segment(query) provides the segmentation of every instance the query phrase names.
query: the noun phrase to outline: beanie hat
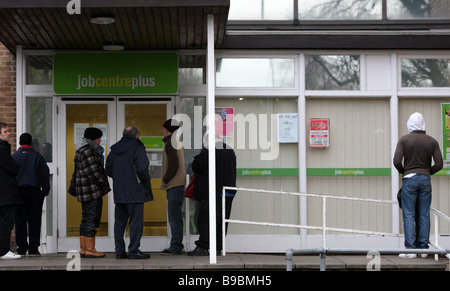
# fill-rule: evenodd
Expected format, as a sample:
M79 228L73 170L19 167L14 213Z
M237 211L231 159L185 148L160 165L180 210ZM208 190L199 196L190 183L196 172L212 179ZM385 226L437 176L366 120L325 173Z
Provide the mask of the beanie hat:
M178 129L180 128L178 121L171 119L169 119L164 122L163 127L171 133L172 133Z
M19 144L22 145L31 145L32 143L32 136L28 133L25 133L21 134L21 135L19 139Z
M84 132L84 138L92 140L95 140L101 137L102 137L103 134L101 130L100 129L91 127L92 128L86 128Z

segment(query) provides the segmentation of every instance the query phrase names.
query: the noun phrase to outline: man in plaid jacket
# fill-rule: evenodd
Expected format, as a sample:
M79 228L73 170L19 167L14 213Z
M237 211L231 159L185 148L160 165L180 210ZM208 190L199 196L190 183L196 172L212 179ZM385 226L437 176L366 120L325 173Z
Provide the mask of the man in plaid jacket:
M97 252L95 248L95 238L96 230L100 225L103 201L102 197L111 190L109 184L107 176L104 169L104 164L103 149L100 145L102 133L101 129L93 128L87 128L84 133L84 138L80 139L76 146L76 151L74 161L76 174L75 184L77 200L81 203L82 209L82 218L80 226L80 250L81 257L95 258L106 256L101 252Z

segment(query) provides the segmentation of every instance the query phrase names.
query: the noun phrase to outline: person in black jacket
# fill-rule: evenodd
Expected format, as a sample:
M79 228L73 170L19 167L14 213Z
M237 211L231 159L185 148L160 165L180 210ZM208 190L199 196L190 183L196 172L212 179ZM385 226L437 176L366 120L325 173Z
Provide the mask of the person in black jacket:
M21 146L12 156L15 161L19 164L19 172L16 178L19 186L19 193L22 199L23 203L17 207L15 217L15 227L17 250L18 254L25 255L27 251L30 256L40 256L38 249L40 242L42 207L45 198L48 194L50 189L49 176L49 169L45 160L41 154L33 149L32 145L32 136L28 133L24 133L20 136L19 143ZM27 232L29 237L29 243L27 240Z
M19 193L18 185L15 177L19 171L19 165L11 158L11 146L9 143L10 135L9 128L6 123L0 121L0 203L0 259L18 259L22 256L14 254L10 250L10 245L11 233L14 226L14 215L16 206L22 203Z
M194 185L193 199L199 203L196 209L197 215L197 219L196 223L199 233L199 239L195 242L196 248L187 254L191 256L205 256L209 255L209 184L208 157L208 147L202 149L199 155L195 156L192 165L192 170L198 175ZM234 150L221 141L220 137L216 135L215 153L216 157L216 238L217 252L222 251L222 202L221 202L223 186L236 187L236 156ZM230 216L232 203L236 192L235 190L227 190L225 197L225 217L227 220ZM227 232L227 224L226 226L225 233Z
M149 161L147 157L144 144L139 140L140 134L137 128L133 126L125 128L122 139L111 147L111 151L108 156L106 162L106 172L113 180L113 187L115 207L115 217L114 230L116 259L122 259L126 258L133 259L148 259L150 255L144 254L139 250L140 242L142 236L144 223L144 203L153 200L153 195L151 187L151 178L149 172ZM128 220L129 220L130 237L130 243L128 247L128 257L125 251L125 243L123 237Z

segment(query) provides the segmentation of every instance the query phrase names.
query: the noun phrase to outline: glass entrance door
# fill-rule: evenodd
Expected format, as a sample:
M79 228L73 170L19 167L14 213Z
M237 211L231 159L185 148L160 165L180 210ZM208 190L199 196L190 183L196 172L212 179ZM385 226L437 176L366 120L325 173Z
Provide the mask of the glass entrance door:
M83 138L84 130L89 127L95 127L101 129L103 133L101 145L105 150L105 155L109 150L108 139L108 104L66 104L66 162L67 168L66 175L67 187L71 180L72 174L74 171L74 155L81 138ZM74 196L68 196L67 201L67 237L79 236L79 232L81 217L81 205ZM97 230L97 236L108 236L108 196L103 196L103 203L102 214L100 226Z
M171 110L170 103L166 101L154 102L136 102L123 100L125 101L118 103L118 118L117 135L119 140L122 136L122 132L125 127L135 125L141 133L141 140L146 147L147 156L150 163L150 174L154 201L149 202L144 204L144 227L143 236L167 236L167 200L165 191L160 189L161 181L162 139L162 126L169 115Z
M110 149L110 147L121 139L123 130L127 126L135 125L141 133L141 139L146 146L147 156L150 162L150 173L154 200L144 204L144 229L141 250L146 251L160 251L167 243L168 237L167 214L167 200L165 191L160 189L161 182L162 136L162 126L167 117L173 115L173 102L171 98L162 98L157 101L153 98L137 101L132 101L124 97L105 97L92 101L88 98L62 98L58 102L58 139L57 143L58 173L58 251L63 252L79 248L79 230L81 219L81 204L67 192L74 169L73 161L78 140L83 137L84 129L88 127L97 127L103 131L102 145L105 150L105 161ZM97 230L96 241L99 250L109 252L114 251L114 198L113 191L103 197L103 208L100 226ZM113 188L113 180L109 179L111 188Z

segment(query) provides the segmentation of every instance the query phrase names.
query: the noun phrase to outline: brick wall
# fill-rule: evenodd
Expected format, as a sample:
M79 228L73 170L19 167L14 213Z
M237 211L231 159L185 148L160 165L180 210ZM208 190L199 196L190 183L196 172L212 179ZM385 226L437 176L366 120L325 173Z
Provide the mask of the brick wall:
M12 152L15 152L17 136L16 131L16 59L0 42L0 121L6 122L11 130L11 136L10 141ZM15 233L13 230L11 238L11 250L16 251L15 237Z
M6 122L11 130L11 136L10 143L14 152L16 148L16 60L14 55L12 55L0 42L0 121Z

